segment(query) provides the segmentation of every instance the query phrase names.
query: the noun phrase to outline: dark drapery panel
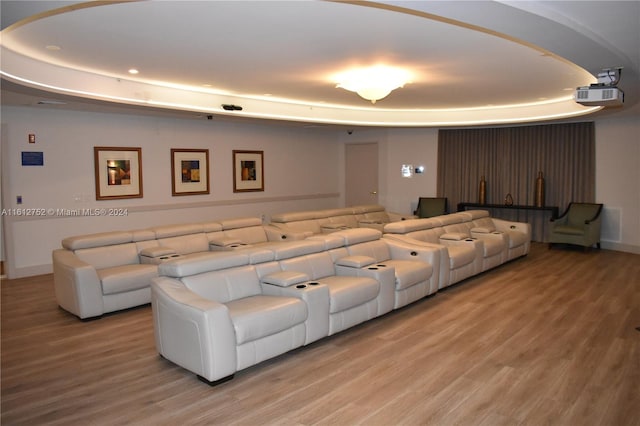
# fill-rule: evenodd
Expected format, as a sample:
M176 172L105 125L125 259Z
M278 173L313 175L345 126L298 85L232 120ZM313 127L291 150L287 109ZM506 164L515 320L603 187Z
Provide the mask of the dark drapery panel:
M593 122L502 128L462 129L443 129L439 131L438 146L438 196L448 198L450 212L455 210L459 202L478 202L480 178L484 175L486 182L486 204L505 204L505 197L511 193L514 205L533 205L535 200L535 184L538 173L542 171L545 181L545 206L559 206L561 214L570 201L595 202L595 127ZM532 224L534 241L544 241L549 214L537 211L495 209L491 215L511 220L527 221Z

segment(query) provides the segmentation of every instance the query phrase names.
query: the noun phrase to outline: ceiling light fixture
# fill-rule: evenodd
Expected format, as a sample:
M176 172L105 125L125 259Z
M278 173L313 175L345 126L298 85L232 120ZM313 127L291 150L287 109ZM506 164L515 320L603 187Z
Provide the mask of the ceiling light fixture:
M384 98L394 90L402 87L411 80L411 74L407 71L401 68L379 65L370 67L354 69L336 75L334 79L337 83L336 87L357 93L358 95L374 104L379 100Z

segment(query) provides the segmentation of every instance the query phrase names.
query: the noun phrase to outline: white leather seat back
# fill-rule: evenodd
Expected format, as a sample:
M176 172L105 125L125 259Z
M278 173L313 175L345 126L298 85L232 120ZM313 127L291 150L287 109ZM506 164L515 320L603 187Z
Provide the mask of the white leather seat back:
M121 244L75 250L76 256L83 261L92 265L97 269L102 269L125 265L135 264L139 264L139 258L137 248L135 243L129 243L125 244Z
M261 295L261 290L260 283L254 265L246 265L223 270L212 271L181 278L181 281L190 289L201 296L210 300L214 300L220 303L225 303L251 296Z
M444 230L438 227L438 228L420 230L406 233L406 236L422 241L430 243L439 244L439 236L443 234Z
M209 241L207 235L201 232L202 233L198 233L178 236L166 238L162 238L157 240L158 245L174 249L177 254L188 254L200 252L205 252L209 251Z
M350 256L367 256L373 258L377 262L381 262L391 259L391 254L388 245L384 241L380 240L374 240L376 241L371 241L360 243L354 245L346 246Z
M457 224L447 225L443 227L445 233L460 233L467 234L468 237L471 237L470 230L470 228L464 223L461 223Z
M224 231L224 236L228 238L237 239L246 244L255 244L267 242L268 238L266 233L262 225L258 226L252 226L227 230Z
M482 230L488 232L493 232L497 230L493 221L490 217L483 217L485 218L474 219L472 223L472 229L475 228L482 228Z
M287 270L300 272L307 274L311 280L316 280L321 278L335 275L335 269L333 261L329 253L325 251L324 252L316 253L280 261L281 269L287 271Z
M68 237L62 240L62 246L69 250L74 250L120 244L128 243L134 240L131 232L121 231L115 231L113 232L97 233L93 234Z

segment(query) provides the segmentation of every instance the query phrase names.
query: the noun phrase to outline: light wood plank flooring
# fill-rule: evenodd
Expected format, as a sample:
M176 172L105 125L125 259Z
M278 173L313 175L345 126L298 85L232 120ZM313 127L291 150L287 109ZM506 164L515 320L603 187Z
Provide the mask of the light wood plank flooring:
M547 249L546 245L534 244L530 254L395 312L236 374L232 381L214 388L198 381L194 375L159 357L155 350L150 306L109 315L95 321L83 322L56 307L51 275L2 281L1 344L1 425L182 425L186 424L371 425L640 425L640 330L640 255L601 250L587 252L569 248Z

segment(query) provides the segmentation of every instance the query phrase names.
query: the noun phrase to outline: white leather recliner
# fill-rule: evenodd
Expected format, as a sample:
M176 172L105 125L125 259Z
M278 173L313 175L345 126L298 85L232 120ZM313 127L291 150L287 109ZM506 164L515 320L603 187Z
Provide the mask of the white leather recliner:
M339 231L333 234L344 239L345 247L331 251L333 257L338 265L346 265L356 262L363 267L376 267L376 265L382 265L393 268L395 273L395 292L394 309L404 306L437 291L440 264L439 253L437 249L406 244L381 238L382 232L372 228L358 228L343 231Z
M308 315L307 305L301 298L264 294L255 266L251 265L248 254L236 252L223 253L208 253L159 265L161 277L155 278L151 286L155 338L158 352L167 359L197 374L200 379L212 384L232 378L235 372L303 345L305 341Z

